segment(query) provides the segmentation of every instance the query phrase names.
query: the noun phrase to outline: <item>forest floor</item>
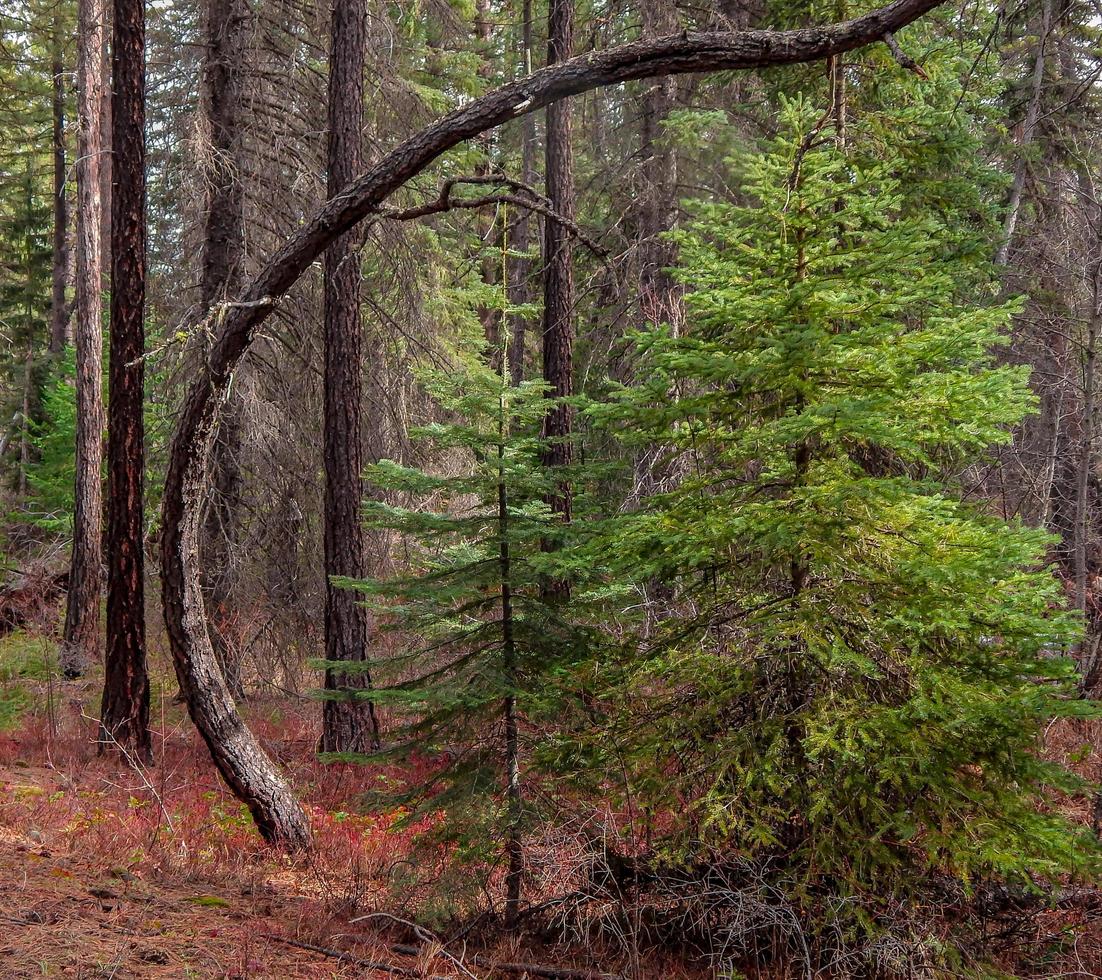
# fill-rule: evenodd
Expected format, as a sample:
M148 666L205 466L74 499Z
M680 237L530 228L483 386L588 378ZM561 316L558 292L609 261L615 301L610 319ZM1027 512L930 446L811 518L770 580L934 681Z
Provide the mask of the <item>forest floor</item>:
M155 651L153 677L154 766L134 769L97 752L97 709L101 680L94 672L76 682L60 682L52 665L52 642L40 633L15 631L0 642L0 978L59 976L86 978L297 978L398 976L479 980L526 975L493 964L536 963L560 968L562 978L618 974L628 963L622 943L575 935L560 941L513 941L490 929L451 932L458 924L475 924L487 894L477 873L450 874L446 860L412 849L415 829L400 824L401 811L376 813L362 804L371 789L393 789L412 775L395 769L320 763L315 758L318 706L288 690L251 697L242 707L252 730L289 776L310 814L317 844L308 857L292 858L263 844L246 810L226 790L180 704L163 653ZM1099 899L1090 910L1042 910L1028 919L1003 957L1009 976L1102 978L1102 893L1091 890ZM1067 761L1093 781L1102 776L1102 724L1073 722L1046 734L1046 752ZM636 975L664 980L698 980L714 973L668 948L643 954ZM559 839L529 850L558 895L571 889L570 849ZM1063 804L1074 820L1090 823L1090 806L1083 800ZM440 922L440 940L410 920ZM763 969L752 971L757 980L788 975Z
M185 882L166 882L105 865L95 853L85 853L80 846L29 828L27 833L0 825L0 879L5 885L5 900L0 919L0 976L15 978L50 976L95 977L292 977L305 978L364 975L352 966L342 967L330 958L287 946L265 934L280 932L296 914L293 897L268 888L258 895L247 889L212 886L202 891ZM58 774L44 768L0 769L4 796L63 792Z
M250 727L288 774L309 811L317 845L308 857L292 858L263 844L247 812L223 786L175 694L164 656L156 656L153 673L154 766L134 769L97 752L95 715L101 681L95 672L76 682L60 681L52 664L53 644L40 633L18 631L0 639L0 897L0 978L64 976L85 978L198 977L290 978L415 976L428 978L524 976L494 969L494 962L534 961L584 973L591 949L517 944L498 936L474 951L459 938L442 951L434 936L404 919L462 921L472 907L458 892L451 896L443 862L410 857L414 831L395 824L401 813L361 814L364 790L395 785L402 776L390 770L315 761L318 705L291 692L249 699L243 707ZM657 965L648 975L674 978L706 975ZM324 947L328 954L307 950L302 944Z

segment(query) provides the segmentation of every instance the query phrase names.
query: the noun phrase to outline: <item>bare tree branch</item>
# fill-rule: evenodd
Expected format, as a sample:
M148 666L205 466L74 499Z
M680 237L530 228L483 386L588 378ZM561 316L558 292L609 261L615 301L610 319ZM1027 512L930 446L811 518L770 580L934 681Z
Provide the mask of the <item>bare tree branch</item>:
M541 214L557 222L594 254L602 258L608 256L608 251L599 245L583 231L577 223L566 218L550 207L548 200L526 184L504 176L488 175L480 175L470 177L452 178L444 182L437 197L430 202L404 209L380 209L379 218L402 221L414 220L431 215L459 209L476 209L494 205L509 204ZM485 195L477 198L457 198L452 196L453 189L459 184L502 185L514 188L523 193Z

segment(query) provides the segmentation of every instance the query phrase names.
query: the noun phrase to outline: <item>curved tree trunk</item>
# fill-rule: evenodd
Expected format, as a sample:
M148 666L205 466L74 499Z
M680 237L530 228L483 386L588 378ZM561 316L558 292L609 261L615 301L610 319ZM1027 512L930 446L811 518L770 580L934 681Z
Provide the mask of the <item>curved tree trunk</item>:
M166 624L176 668L191 714L230 788L249 806L264 837L302 846L310 837L303 809L238 715L219 673L207 629L198 574L199 520L215 417L232 375L259 327L276 303L330 244L377 208L392 193L452 147L488 129L566 97L606 85L665 74L754 68L819 60L861 47L905 26L943 0L898 0L890 5L843 24L804 30L688 33L655 41L638 42L551 66L472 101L403 142L318 211L268 262L223 322L204 370L190 386L171 444L162 503L162 587Z
M76 306L74 339L76 368L76 427L73 543L63 640L59 655L60 666L66 677L79 677L99 655L100 598L102 589L102 482L103 428L101 291L102 277L102 224L103 120L106 114L106 0L78 0L78 147L76 174L78 204L76 212Z

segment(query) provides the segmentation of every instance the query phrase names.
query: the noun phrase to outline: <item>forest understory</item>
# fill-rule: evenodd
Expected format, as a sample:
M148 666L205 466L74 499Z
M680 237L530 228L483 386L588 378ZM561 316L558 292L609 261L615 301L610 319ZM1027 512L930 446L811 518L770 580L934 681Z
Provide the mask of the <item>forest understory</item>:
M618 827L622 813L584 812L535 854L534 914L517 935L493 925L493 900L476 912L450 902L446 860L434 866L413 846L415 831L393 829L398 813L365 815L365 786L413 781L423 774L396 767L320 763L315 755L320 706L303 695L260 682L242 708L250 726L280 762L310 813L317 844L307 857L294 858L264 843L244 806L228 792L178 699L161 643L152 640L154 764L124 771L100 750L94 707L102 680L94 673L74 682L57 674L55 630L31 627L0 637L0 879L8 883L1 919L0 976L9 977L69 976L83 978L173 977L278 978L389 977L584 980L636 977L696 980L716 976L715 925L693 920L704 910L672 907L667 895L602 886L594 873L593 829ZM1102 977L1102 890L1080 885L1017 907L979 900L969 914L984 920L985 957L1017 978ZM1045 733L1044 753L1096 783L1102 775L1102 721L1056 723ZM794 976L790 962L773 960L766 929L761 958L738 956L735 975L761 980ZM1076 824L1091 826L1091 806L1068 798L1060 808ZM634 902L640 912L634 923L623 914Z
M419 778L403 768L320 763L315 756L320 707L308 698L265 685L243 705L250 726L278 759L309 810L317 842L308 857L295 858L273 850L258 834L246 809L227 791L180 703L174 700L175 681L155 651L152 665L154 764L127 771L100 752L94 707L102 679L94 673L74 682L57 675L55 636L33 628L0 638L0 879L6 882L0 946L0 975L7 977L385 977L545 977L562 980L620 976L633 958L645 977L696 978L714 976L712 955L686 956L676 935L683 922L672 917L657 935L630 940L630 923L620 921L623 897L593 883L591 840L567 827L536 856L540 885L530 901L553 907L581 889L592 893L573 915L535 915L518 936L485 926L488 909L466 912L450 900L443 860L435 866L411 846L413 833L392 828L399 813L365 816L365 787ZM1030 928L1046 944L1063 929L1076 937L1075 962L1089 962L1093 939L1086 918L1060 916ZM615 825L615 814L591 813L578 826ZM766 969L751 976L782 976Z

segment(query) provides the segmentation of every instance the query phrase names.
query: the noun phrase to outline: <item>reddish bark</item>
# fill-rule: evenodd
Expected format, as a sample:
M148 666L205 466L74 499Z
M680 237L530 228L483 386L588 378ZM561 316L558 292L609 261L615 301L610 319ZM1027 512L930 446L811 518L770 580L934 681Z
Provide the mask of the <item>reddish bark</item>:
M325 499L324 553L326 577L325 636L327 661L362 662L366 657L368 627L367 612L352 591L334 586L331 576L363 577L365 568L365 539L359 511L362 503L364 368L363 335L360 311L360 237L353 231L340 236L324 254L324 443ZM331 200L353 181L361 166L364 64L366 45L366 6L359 0L333 0L329 84L328 194ZM378 727L371 702L355 699L355 692L369 686L369 676L361 670L345 673L331 667L325 672L325 689L339 696L323 703L322 752L362 752L378 747Z
M573 394L574 303L575 299L571 236L568 224L549 218L545 222L544 245L544 303L542 336L543 376L549 386L548 397L563 398ZM546 114L545 186L551 209L570 223L574 221L575 205L569 100L563 99L549 105ZM569 465L571 458L572 407L558 402L549 410L543 421L543 435L548 440L543 455L544 465L552 467ZM551 0L548 23L548 66L571 58L574 20L574 0ZM562 480L549 501L552 510L566 523L570 520L572 495L569 483Z
M112 278L110 332L110 400L108 416L108 539L107 647L101 721L101 749L114 745L132 761L147 763L153 761L149 729L149 687L146 665L144 608L143 501L144 441L143 403L145 275L146 271L144 91L145 73L145 29L143 0L115 0L112 45L112 134L114 187L112 197Z

